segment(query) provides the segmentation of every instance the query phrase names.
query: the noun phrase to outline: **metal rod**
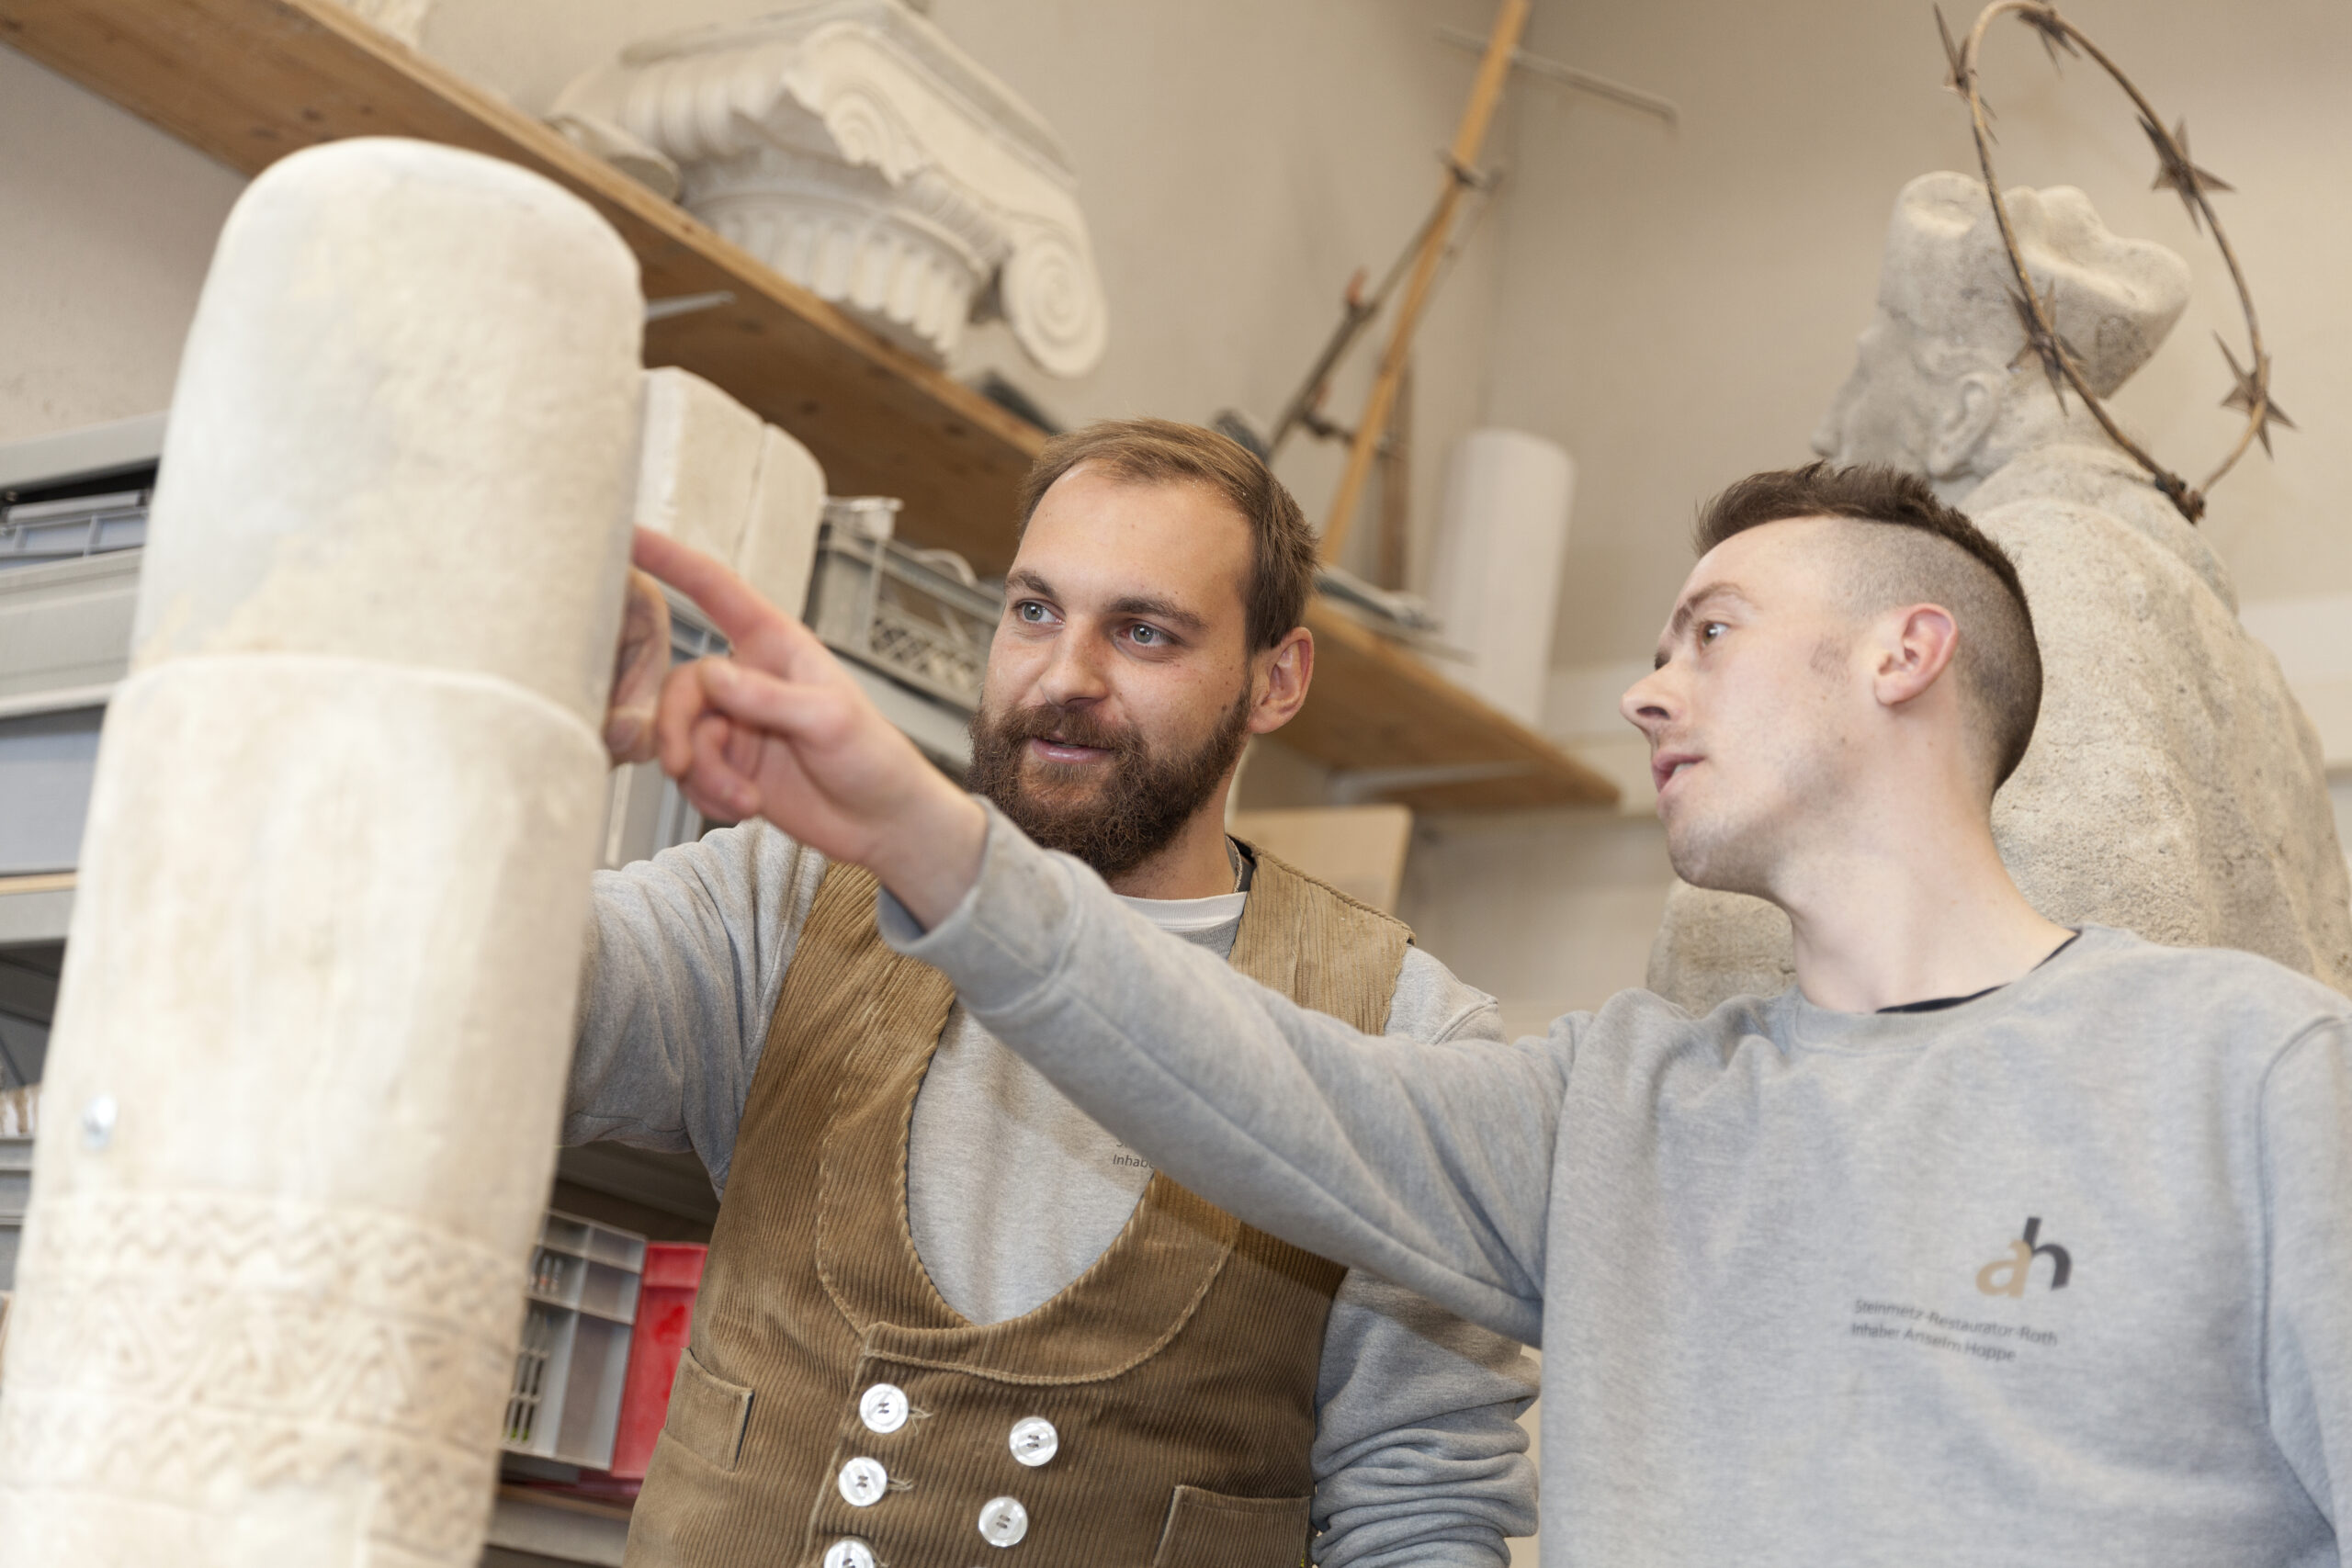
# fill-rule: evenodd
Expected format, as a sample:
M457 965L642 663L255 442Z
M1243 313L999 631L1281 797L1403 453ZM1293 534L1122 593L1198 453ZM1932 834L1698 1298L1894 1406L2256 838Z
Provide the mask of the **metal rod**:
M1657 117L1669 126L1679 126L1679 107L1668 98L1519 49L1512 53L1511 66ZM1467 30L1442 25L1436 33L1445 42L1475 51L1483 50L1486 41Z

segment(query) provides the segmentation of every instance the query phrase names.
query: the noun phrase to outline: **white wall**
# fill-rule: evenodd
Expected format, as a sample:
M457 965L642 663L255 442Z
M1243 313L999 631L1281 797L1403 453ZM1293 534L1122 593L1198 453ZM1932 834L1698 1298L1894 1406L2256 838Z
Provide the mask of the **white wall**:
M157 412L167 404L180 350L218 230L243 182L234 174L11 50L0 49L0 233L8 237L0 246L0 443Z
M1529 47L1671 96L1686 111L1678 131L1611 104L1524 83L1513 106L1519 164L1509 217L1490 412L1563 442L1579 460L1579 483L1555 661L1578 668L1644 657L1689 559L1686 538L1696 502L1741 473L1806 460L1808 434L1850 365L1852 338L1869 319L1885 218L1902 184L1932 168L1974 169L1963 106L1939 87L1945 69L1928 6L1830 0L1693 0L1669 6L1540 0ZM2352 591L2352 311L2343 286L2352 220L2352 10L2335 0L2216 6L2188 0L2074 0L2064 10L2128 69L2163 113L2188 118L2195 157L2239 187L2216 199L2245 265L2277 365L2276 392L2304 434L2280 433L2275 466L2256 453L2218 490L2208 526L2248 600ZM2196 298L2171 341L2120 400L2166 462L2199 479L2233 439L2239 422L2213 406L2230 385L2211 329L2244 344L2225 272L2172 196L2148 192L2155 161L2124 99L2085 61L2054 73L2030 33L2007 18L1996 25L1984 62L2007 183L2079 185L2116 231L2168 243L2192 263ZM1946 4L1957 26L1975 8Z

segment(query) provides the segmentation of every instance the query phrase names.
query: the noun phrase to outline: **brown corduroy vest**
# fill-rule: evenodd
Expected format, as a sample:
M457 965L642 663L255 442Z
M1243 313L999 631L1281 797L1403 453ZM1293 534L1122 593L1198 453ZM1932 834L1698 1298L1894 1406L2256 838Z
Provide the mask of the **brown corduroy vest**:
M955 1000L944 976L888 949L876 929L872 876L839 864L827 873L791 963L745 1108L694 1323L628 1542L629 1568L820 1568L862 1563L853 1540L885 1568L1297 1568L1308 1538L1317 1370L1339 1267L1253 1229L1156 1174L1119 1238L1079 1280L1027 1315L985 1327L967 1323L943 1302L919 1262L907 1221L907 1152L913 1103ZM1408 936L1402 926L1261 853L1230 962L1243 974L1369 1032L1385 1027ZM1030 1416L1051 1422L1059 1448L1034 1469L1013 1457L1011 1429ZM980 1533L982 1509L1009 1497L1027 1517L1023 1540L1001 1551ZM861 1397L879 1383L901 1391L913 1414L885 1433L861 1417ZM845 1464L878 1461L888 1479L878 1501L854 1506L839 1484Z

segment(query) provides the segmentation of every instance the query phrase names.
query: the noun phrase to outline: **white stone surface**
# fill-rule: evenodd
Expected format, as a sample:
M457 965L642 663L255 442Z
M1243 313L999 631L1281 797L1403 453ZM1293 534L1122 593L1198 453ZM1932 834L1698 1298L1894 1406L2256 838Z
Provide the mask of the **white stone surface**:
M1099 363L1107 341L1107 308L1068 158L1033 109L901 0L803 0L752 22L695 29L643 40L564 90L556 108L615 123L678 163L686 208L789 277L920 353L944 360L970 320L1001 312L1025 353L1055 376L1080 377Z
M548 123L574 145L608 164L667 200L675 200L683 184L676 164L639 138L600 118L566 111L550 117Z
M426 20L433 7L434 0L340 0L345 6L400 41L413 48L418 45Z
M749 521L736 556L737 569L764 598L796 616L804 612L826 495L825 473L807 448L786 432L770 425L763 433L760 462Z
M1443 643L1472 654L1470 663L1431 660L1441 671L1531 728L1543 722L1576 470L1569 455L1555 443L1521 431L1488 428L1467 433L1449 457L1442 525L1435 536L1431 601L1442 621Z
M766 599L797 615L806 599L825 497L824 472L804 446L698 376L673 367L647 371L644 427L637 484L636 518L639 525L673 536L734 566Z
M637 491L637 524L733 563L749 521L761 459L763 424L756 415L704 378L673 367L646 372L644 430Z
M605 771L598 732L617 625L639 418L640 302L633 257L586 205L514 165L423 143L355 140L291 155L254 183L229 220L187 344L142 581L133 666L107 718L49 1068L35 1185L0 1385L0 1561L32 1564L470 1568L481 1551L530 1247L548 1187Z
M1993 827L2005 861L2026 897L2052 919L2122 926L2160 942L2244 947L2343 987L2352 985L2352 910L2316 734L2290 693L2275 657L2240 626L2229 576L2214 551L2081 411L2063 414L2036 361L2007 368L2023 338L2007 295L1988 285L1997 255L1981 186L1956 175L1934 175L1906 186L1891 229L1879 314L1815 444L1838 462L1885 461L1925 473L2015 558L2033 611L2046 673L2040 723L2029 755L1995 801ZM2078 191L2008 194L2040 288L2057 279L2061 330L2096 364L2098 384L2127 375L2155 350L2185 299L2187 268L2159 247L2108 234ZM1791 976L1786 919L1760 901L1676 886L1652 953L1650 985L1681 1005L1702 1009L1731 994L1781 989ZM1972 189L1981 220L1963 210Z

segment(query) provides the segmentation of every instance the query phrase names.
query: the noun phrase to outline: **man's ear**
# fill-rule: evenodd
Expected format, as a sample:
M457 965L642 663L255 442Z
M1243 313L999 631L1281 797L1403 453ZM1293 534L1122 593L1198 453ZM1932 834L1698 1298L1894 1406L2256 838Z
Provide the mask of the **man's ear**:
M1958 651L1958 630L1951 613L1938 605L1923 603L1889 615L1880 624L1883 628L1873 676L1876 699L1884 706L1898 707L1928 692L1948 668Z
M1251 734L1268 734L1288 724L1306 700L1313 671L1314 646L1311 634L1302 626L1294 628L1272 649L1262 650L1252 659L1252 705L1248 727Z
M2005 375L1989 369L1969 372L1958 380L1928 438L1925 458L1931 478L1947 480L1963 472L1992 428L2001 410L2007 384Z

